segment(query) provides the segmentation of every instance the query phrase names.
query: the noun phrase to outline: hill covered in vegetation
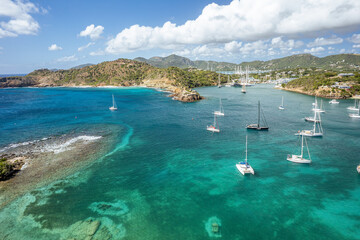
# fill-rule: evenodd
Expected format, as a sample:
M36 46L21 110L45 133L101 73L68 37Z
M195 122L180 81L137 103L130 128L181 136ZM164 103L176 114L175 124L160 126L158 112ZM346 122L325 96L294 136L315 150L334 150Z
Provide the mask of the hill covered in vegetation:
M197 92L190 90L195 87L216 85L218 81L218 74L210 71L204 71L190 68L188 69L181 69L176 67L162 68L158 68L142 62L125 59L117 59L119 60L104 62L99 64L66 70L61 70L53 71L46 69L37 70L23 77L14 77L0 78L0 87L13 87L36 86L40 87L55 86L66 86L70 87L75 86L142 86L162 88L174 92L174 98L183 101L193 101L201 99L200 95ZM221 74L221 81L226 82L227 78Z
M331 98L347 98L356 96L360 94L360 74L355 72L349 75L342 76L335 72L327 72L315 73L290 81L288 84L283 84L282 87L286 90L288 90L316 96Z
M261 70L278 70L296 68L311 68L309 67L324 69L349 70L360 69L360 55L354 54L343 54L327 56L322 58L317 57L310 54L297 54L299 55L294 55L267 61L261 61L243 62L240 64L226 62L206 61L196 60L198 61L192 61L187 58L175 55L171 55L166 57L153 57L149 59L141 58L135 58L134 60L147 63L160 68L166 68L172 66L183 68L195 68L207 70L211 69L215 71L232 71L237 67L244 67L249 66L254 69Z

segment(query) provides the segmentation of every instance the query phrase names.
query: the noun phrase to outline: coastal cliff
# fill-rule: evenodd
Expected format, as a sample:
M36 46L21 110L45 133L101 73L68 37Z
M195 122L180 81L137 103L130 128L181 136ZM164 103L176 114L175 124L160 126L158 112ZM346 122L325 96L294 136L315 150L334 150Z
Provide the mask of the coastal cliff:
M48 87L63 86L67 87L86 86L91 86L95 87L104 86L139 86L159 88L172 92L173 99L185 102L191 102L203 99L196 91L191 89L196 87L216 85L218 81L218 74L215 72L192 69L182 69L175 67L170 67L165 69L154 67L146 63L125 59L119 59L114 61L105 62L95 65L87 66L77 69L61 70L53 71L46 69L36 70L26 76L20 77L10 77L0 78L0 88L13 87ZM226 76L221 74L221 81L226 82Z

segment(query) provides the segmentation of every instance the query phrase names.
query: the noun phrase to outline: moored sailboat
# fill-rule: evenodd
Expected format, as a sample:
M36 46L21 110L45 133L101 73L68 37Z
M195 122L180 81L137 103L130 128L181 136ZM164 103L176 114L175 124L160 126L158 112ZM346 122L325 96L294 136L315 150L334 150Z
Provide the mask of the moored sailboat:
M222 105L222 101L220 97L220 110L219 111L215 111L214 114L220 116L224 116L224 110Z
M258 101L258 122L255 124L251 124L247 125L247 129L258 130L258 131L263 130L267 130L270 128L267 125L266 120L264 114L261 114L260 101ZM263 120L264 124L263 126L260 125L261 121L261 119ZM260 117L263 116L262 118Z
M353 111L358 111L359 110L358 101L359 100L355 99L354 104L354 106L347 107L348 110Z
M288 154L287 159L289 161L297 163L311 163L311 159L310 154L307 143L306 138L305 137L305 141L309 158L310 159L307 159L303 158L304 154L303 147L304 149L304 135L302 135L301 138L302 138L301 149L301 153L300 155L296 155L292 154L293 155Z
M247 135L246 138L246 144L245 157L245 161L237 163L236 166L237 168L243 175L248 174L250 173L254 175L254 171L252 167L251 167L249 163L248 165L247 156Z
M117 109L117 106L114 98L114 94L113 96L112 94L113 106L109 107L109 110L114 111L118 110Z
M219 126L218 126L216 118L216 116L214 113L214 121L213 125L207 126L207 130L213 132L220 132Z
M323 135L323 131L321 123L321 120L319 112L315 112L315 115L313 121L314 122L313 129L311 130L307 130L297 131L299 132L294 135L301 135L311 137L322 137Z
M284 106L283 100L284 100L282 95L282 100L281 104L278 108L280 109L278 110L284 110L285 109Z

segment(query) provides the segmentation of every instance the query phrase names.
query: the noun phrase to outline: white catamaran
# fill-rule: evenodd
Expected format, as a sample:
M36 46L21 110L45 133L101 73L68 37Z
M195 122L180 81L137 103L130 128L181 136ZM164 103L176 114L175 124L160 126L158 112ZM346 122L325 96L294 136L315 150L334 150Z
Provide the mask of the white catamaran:
M214 115L223 116L224 116L224 110L222 105L222 101L220 97L220 110L219 111L215 111L214 114Z
M246 146L245 157L245 161L237 163L236 166L237 168L243 175L248 174L250 173L254 175L254 171L252 167L248 164L247 159L247 135L246 137Z
M314 125L312 130L307 130L297 131L299 132L294 135L301 135L311 137L322 137L323 135L323 131L321 123L321 120L319 112L315 112L314 121L313 119Z
M219 126L218 126L216 118L216 116L214 113L214 121L213 125L207 126L207 130L213 132L220 132Z
M283 100L284 100L282 95L282 101L280 107L279 105L279 110L284 110L285 109L284 106Z
M117 110L117 106L114 98L114 95L112 95L113 104L114 105L108 108L112 111L116 111Z
M297 163L311 163L311 159L309 150L306 139L302 134L301 153L300 155L296 155L292 154L293 155L288 154L287 159L289 161ZM305 159L303 158L304 138L305 138L305 141L309 158L310 159Z

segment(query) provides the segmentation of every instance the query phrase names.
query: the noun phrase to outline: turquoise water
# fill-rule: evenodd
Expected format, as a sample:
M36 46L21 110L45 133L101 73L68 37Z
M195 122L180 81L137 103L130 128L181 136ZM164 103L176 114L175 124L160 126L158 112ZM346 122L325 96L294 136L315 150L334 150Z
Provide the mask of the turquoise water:
M32 190L0 210L0 237L8 239L62 239L71 231L71 225L89 218L100 219L115 239L208 239L220 237L224 239L358 239L360 235L360 176L356 171L356 165L360 163L359 154L360 121L348 117L346 107L354 104L351 100L342 100L339 105L331 105L324 99L326 113L322 114L324 137L307 139L313 163L309 165L294 164L286 161L287 154L300 152L299 139L294 134L299 130L313 127L302 118L312 115L311 106L314 97L273 89L270 85L249 86L247 94L242 94L240 88L201 88L197 90L207 99L196 103L181 103L167 98L166 94L149 89L137 88L105 89L70 89L58 88L36 89L0 89L0 148L15 143L72 132L111 127L118 124L123 131L113 148L89 167L40 189ZM268 132L246 131L245 125L256 122L257 100L260 100L270 128ZM234 165L244 158L246 133L248 137L248 160L256 172L255 176L242 176ZM206 126L213 121L212 111L217 110L220 96L225 110L225 117L218 118L221 132L217 135L206 131ZM221 224L221 235L213 235L209 227L213 218ZM111 93L115 96L119 111L110 113ZM284 96L285 111L278 111L282 96Z

